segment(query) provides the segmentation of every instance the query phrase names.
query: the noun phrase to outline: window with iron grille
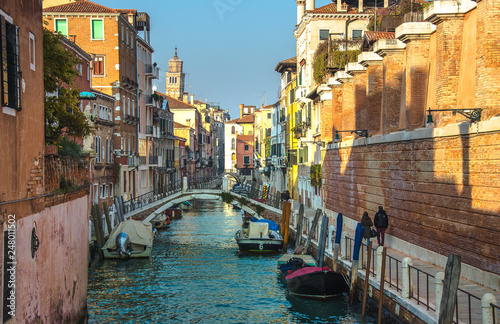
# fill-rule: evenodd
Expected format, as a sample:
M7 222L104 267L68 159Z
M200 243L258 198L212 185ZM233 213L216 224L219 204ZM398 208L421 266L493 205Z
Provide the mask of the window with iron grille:
M12 108L17 110L21 110L20 86L21 72L19 66L19 28L11 23L7 22L3 16L0 16L0 22L1 64L1 102L4 107Z

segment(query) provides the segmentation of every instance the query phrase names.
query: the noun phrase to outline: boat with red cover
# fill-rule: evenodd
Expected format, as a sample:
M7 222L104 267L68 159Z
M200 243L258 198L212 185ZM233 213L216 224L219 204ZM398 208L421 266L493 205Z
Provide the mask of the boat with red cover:
M323 299L330 298L341 295L349 290L349 288L342 274L334 271L327 267L307 267L307 266L292 272L292 273L286 276L286 282L290 293L294 295L311 298Z

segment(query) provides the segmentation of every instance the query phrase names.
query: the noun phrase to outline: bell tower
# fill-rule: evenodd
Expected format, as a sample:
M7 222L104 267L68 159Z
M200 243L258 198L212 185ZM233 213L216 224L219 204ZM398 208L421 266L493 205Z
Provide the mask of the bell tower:
M175 49L175 54L173 58L169 62L169 68L167 73L166 71L166 95L182 101L184 90L185 75L183 72L183 61L178 58L177 51L177 46Z

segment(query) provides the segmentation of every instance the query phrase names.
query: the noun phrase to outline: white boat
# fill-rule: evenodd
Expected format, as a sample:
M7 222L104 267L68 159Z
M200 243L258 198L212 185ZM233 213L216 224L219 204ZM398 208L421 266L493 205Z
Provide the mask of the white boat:
M152 252L154 233L151 223L145 223L131 219L128 219L116 226L112 231L107 241L103 247L103 254L106 259L117 258L149 258Z
M257 221L255 222L250 221L248 227L237 231L235 238L239 247L240 251L244 251L262 253L277 252L281 250L283 246L283 237L279 234L277 230L269 230L269 223Z

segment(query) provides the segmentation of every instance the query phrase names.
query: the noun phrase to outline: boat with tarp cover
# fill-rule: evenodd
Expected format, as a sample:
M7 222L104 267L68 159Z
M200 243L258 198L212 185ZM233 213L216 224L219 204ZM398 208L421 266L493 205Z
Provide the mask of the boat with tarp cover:
M240 251L261 253L280 252L283 246L283 238L279 232L279 228L276 223L265 219L258 220L254 218L248 224L248 228L242 228L236 232L235 237L237 243Z
M132 219L128 219L115 227L110 234L108 240L102 248L105 259L118 258L147 258L151 256L153 244L154 233L153 228L151 223L146 223Z

